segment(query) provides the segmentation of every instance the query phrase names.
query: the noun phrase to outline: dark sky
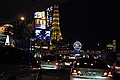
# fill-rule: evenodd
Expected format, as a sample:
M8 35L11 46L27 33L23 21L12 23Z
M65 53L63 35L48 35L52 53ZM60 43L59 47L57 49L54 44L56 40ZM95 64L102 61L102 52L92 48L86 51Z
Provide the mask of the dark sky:
M20 18L20 16L24 16L27 17L37 11L42 11L48 8L50 5L62 3L67 1L69 0L18 0L20 1L16 0L1 0L0 3L0 24L4 22L9 22L11 20L15 20Z
M60 9L61 31L63 35L63 38L67 40L72 44L76 41L78 40L79 41L83 44L83 48L86 49L95 49L98 43L100 44L101 48L104 48L108 43L112 43L112 40L115 39L117 40L117 46L119 45L120 37L120 28L119 30L120 22L120 7L119 3L114 1L98 0L70 0L67 2L63 2L65 3L60 4Z
M15 0L1 0L0 5L0 24L4 22L5 21L9 21L9 19L15 19L19 17L19 15L27 15L35 12L36 11L41 10L41 11L45 9L51 5L55 4L59 4L60 10L60 26L63 38L67 40L70 44L72 47L72 45L75 41L79 41L82 43L83 47L83 49L95 49L98 43L101 45L99 46L105 47L107 43L112 43L112 39L116 39L117 41L117 45L120 45L120 32L119 28L120 24L120 7L119 2L118 2L114 0L113 1L107 0L67 0L19 0L21 1Z

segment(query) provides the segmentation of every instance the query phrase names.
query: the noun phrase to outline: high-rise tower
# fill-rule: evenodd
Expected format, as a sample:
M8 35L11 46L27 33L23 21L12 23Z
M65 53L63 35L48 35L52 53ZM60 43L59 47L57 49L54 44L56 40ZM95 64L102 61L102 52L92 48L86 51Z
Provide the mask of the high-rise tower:
M63 39L62 36L60 29L59 16L59 9L58 5L54 5L53 10L54 8L53 12L53 16L52 29L51 38L51 42L58 41L62 40Z
M50 46L51 44L53 49L54 47L55 49L56 45L59 45L57 43L62 40L63 40L62 35L60 29L59 15L59 9L58 5L54 5L53 8L53 13L52 26L52 30L51 35Z

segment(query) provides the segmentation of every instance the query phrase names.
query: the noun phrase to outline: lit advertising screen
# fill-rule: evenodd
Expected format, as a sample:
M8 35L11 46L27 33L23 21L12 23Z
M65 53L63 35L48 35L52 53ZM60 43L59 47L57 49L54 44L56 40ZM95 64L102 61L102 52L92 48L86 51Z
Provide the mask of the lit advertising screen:
M36 39L43 40L50 40L50 31L44 30L35 30L35 41Z
M35 30L35 38L38 39L42 40L42 30Z
M45 11L41 11L43 12L35 12L34 14L34 18L46 19L45 16Z
M50 40L50 31L45 31L44 39L46 40Z
M5 43L7 36L8 35L0 35L0 44L5 44Z
M35 19L35 28L42 29L46 29L46 20L40 19Z

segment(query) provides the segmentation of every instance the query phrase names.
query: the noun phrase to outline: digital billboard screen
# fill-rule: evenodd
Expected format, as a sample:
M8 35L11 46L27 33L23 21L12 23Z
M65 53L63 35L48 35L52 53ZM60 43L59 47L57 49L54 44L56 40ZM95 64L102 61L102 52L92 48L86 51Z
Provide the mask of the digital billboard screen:
M35 41L36 39L43 40L50 40L50 31L46 30L35 30Z
M50 31L45 31L44 38L46 40L50 40Z
M45 15L45 11L41 11L43 12L35 12L34 14L34 18L46 19Z
M46 20L42 19L35 19L35 28L42 29L46 29Z

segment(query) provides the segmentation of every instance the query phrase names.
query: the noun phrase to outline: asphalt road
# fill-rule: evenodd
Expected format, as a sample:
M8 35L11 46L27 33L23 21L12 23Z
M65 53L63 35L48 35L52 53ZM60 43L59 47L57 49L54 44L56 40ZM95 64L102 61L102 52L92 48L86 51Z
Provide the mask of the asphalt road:
M42 71L42 80L69 80L69 71L71 70L67 69L64 69L66 70L61 70L59 71L60 70L56 71L58 70L51 71L53 70L49 71Z

